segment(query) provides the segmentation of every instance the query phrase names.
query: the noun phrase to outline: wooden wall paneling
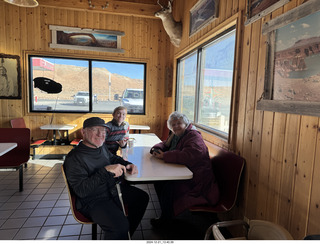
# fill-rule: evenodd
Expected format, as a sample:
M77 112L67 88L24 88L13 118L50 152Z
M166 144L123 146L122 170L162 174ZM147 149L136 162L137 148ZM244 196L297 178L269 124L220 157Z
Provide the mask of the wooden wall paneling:
M314 167L315 151L315 147L317 140L318 122L318 118L309 116L303 116L301 120L301 128L299 138L299 144L297 158L297 163L295 183L294 196L293 200L292 217L289 230L295 239L301 239L305 236L307 228L307 218L309 214L309 206L311 195L311 187L313 171Z
M277 207L279 203L279 196L281 179L281 175L283 156L283 152L284 142L285 138L286 114L280 113L275 113L274 118L273 132L271 148L271 152L270 171L267 184L268 185L267 198L267 208L266 215L267 219L273 222L277 222L279 213L277 212L278 208Z
M301 116L292 114L288 114L286 121L286 126L283 157L282 167L281 174L281 184L279 193L280 195L279 199L279 203L277 212L279 213L278 219L278 223L287 229L289 229L292 209L293 199L293 192L295 185L295 178L297 151L298 146L299 142L299 136L300 124Z
M259 164L259 178L257 186L258 189L256 207L254 204L249 207L256 208L256 213L255 215L249 218L265 219L266 221L267 203L268 182L269 180L271 159L272 141L273 130L274 112L265 111L263 118L263 124L261 136L261 140L260 149L261 147L260 156L260 161L255 163Z
M269 163L266 161L264 165L261 161L261 146L263 138L262 139L263 117L263 112L255 109L253 117L254 117L252 135L252 145L250 161L252 165L257 165L258 174L258 182L259 182L257 186L258 190L257 203L258 201L257 207L261 207L259 206L265 207L265 195L260 194L265 191L260 190L261 183L265 180L263 176L268 171L268 167ZM264 69L266 58L266 36L262 36L260 33L260 40L258 57L258 61L257 79L256 77L257 82L255 94L255 99L254 106L256 106L256 102L260 97L263 91L264 87L264 76L265 74ZM258 213L263 213L263 216L258 214L259 218L264 218L265 212L264 207L263 210L259 209L255 210L257 214ZM269 146L268 144L272 138L267 136L264 142L265 144L267 141L266 150ZM269 126L267 130L270 130ZM266 159L270 159L267 156ZM265 152L267 155L269 153Z
M41 51L45 51L47 50L47 46L49 46L48 41L50 44L51 40L51 33L52 32L48 31L49 26L48 21L47 15L48 17L48 9L46 8L41 8L40 15L40 19L41 37L40 35L41 41L40 39L41 45L40 49Z
M233 14L233 0L230 0L226 1L226 18L230 18ZM224 2L223 0L222 2Z
M253 136L254 114L256 99L256 90L257 70L259 55L260 32L261 32L260 24L261 23L257 22L252 25L251 38L250 59L249 63L248 84L247 90L246 109L245 124L244 128L243 155L242 155L247 161L247 167L250 172L249 176L248 174L250 184L248 186L247 198L251 200L247 202L247 218L254 215L255 204L257 200L257 193L258 171L259 164L252 161L252 154ZM255 158L253 155L253 159Z
M249 52L251 45L251 34L252 24L243 28L244 32L243 36L242 51L241 57L239 57L241 65L240 78L240 83L238 86L239 92L238 105L237 130L236 128L237 133L236 142L236 149L238 154L243 155L243 146L244 132L245 124L246 110L246 106L248 83L249 64L250 60Z
M32 14L34 33L33 40L32 40L34 44L34 50L42 50L41 41L41 21L40 8L36 8L32 9L34 10Z
M232 15L233 15L239 12L239 9L244 9L244 5L243 7L240 7L238 6L242 4L245 5L245 1L240 1L240 2L237 0L233 0L232 11Z
M4 24L0 25L0 53L5 53L6 47L6 31L6 26L7 25ZM5 23L6 16L5 5L5 4L2 0L0 3L0 17L1 23Z
M312 185L311 194L310 205L310 209L308 217L308 225L306 235L317 234L319 233L319 229L320 209L320 173L319 175L320 169L320 120L318 124L317 139L315 147L316 149L314 163L315 161L315 164L313 172Z
M5 35L5 41L7 45L6 46L6 54L10 54L13 55L12 41L12 37L13 33L11 19L12 21L12 15L9 13L13 11L13 8L9 8L8 6L9 5L5 6L6 11L5 15L6 17L4 22L5 28L6 26Z
M221 23L226 19L227 13L226 14L227 10L227 2L233 1L231 0L223 1L219 0L219 12L218 16L219 16L218 18L214 20L217 24L217 25Z

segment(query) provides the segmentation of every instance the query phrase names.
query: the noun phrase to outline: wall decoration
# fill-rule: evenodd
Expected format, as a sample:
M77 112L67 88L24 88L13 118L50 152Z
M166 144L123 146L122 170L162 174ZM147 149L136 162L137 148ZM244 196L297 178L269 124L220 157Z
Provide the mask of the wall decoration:
M20 57L16 55L14 55L0 54L0 98L3 99L21 99L21 80L20 61Z
M190 29L189 36L190 36L194 34L208 24L213 20L218 17L219 4L219 0L200 0L191 8L190 13Z
M281 7L287 3L291 1L292 0L247 0L247 19L245 23L245 25L251 24L252 23L258 20L277 9Z
M320 116L320 31L318 23L320 23L320 6L318 0L309 0L309 1L290 11L264 24L262 31L263 34L268 34L266 72L265 77L264 92L257 104L257 109L288 113L300 114L307 115Z
M51 48L57 48L68 49L83 50L105 52L117 52L122 53L125 51L121 47L121 36L124 36L124 32L115 31L111 31L91 29L76 28L70 27L58 26L50 25L49 28L52 34L52 42L50 45Z

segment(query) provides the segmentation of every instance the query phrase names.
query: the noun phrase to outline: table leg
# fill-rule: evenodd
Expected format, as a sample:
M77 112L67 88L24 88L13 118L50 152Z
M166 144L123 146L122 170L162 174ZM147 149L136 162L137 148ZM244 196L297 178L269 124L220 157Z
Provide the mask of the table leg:
M53 145L56 145L56 130L53 130Z

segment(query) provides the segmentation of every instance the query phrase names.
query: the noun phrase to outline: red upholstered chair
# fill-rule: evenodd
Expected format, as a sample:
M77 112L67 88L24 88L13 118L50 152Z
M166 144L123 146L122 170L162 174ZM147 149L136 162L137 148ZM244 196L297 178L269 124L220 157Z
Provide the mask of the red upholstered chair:
M169 135L170 131L167 126L167 121L166 119L163 127L162 135L160 139L162 140L160 141L163 141L167 139Z
M74 147L78 145L80 142L81 140L82 142L83 137L82 133L82 129L81 128L77 130L76 133L76 138L71 141L70 144L71 145Z
M82 224L92 224L92 240L97 240L97 224L93 222L89 219L87 218L78 211L75 206L76 198L75 194L73 192L69 187L69 186L65 173L63 165L61 165L61 169L64 180L68 191L69 201L73 216L77 222L81 223Z
M219 187L220 193L220 199L217 204L213 206L209 205L200 205L191 207L189 211L196 211L216 213L221 213L229 211L233 208L236 202L242 172L244 168L245 164L245 159L231 152L221 150L216 156L211 159L213 170Z
M17 147L8 152L0 157L0 168L13 168L17 170L19 169L19 191L23 191L23 165L29 160L30 156L30 130L27 128L0 128L0 142L13 142L17 143Z
M20 118L13 119L10 121L12 129L13 128L27 128L25 122L23 118L22 117ZM35 155L36 153L35 149L37 148L45 142L47 140L42 139L40 140L34 140L36 141L31 140L30 142L30 146L33 150L33 154L32 159L35 159ZM25 166L27 166L26 163Z

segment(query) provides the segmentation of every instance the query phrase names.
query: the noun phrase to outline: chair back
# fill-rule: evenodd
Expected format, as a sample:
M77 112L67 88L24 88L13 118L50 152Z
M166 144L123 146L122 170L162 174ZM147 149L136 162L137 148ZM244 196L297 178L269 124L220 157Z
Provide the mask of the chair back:
M21 117L22 118L18 118L10 120L11 127L14 128L27 128L25 122L23 118Z
M166 119L163 127L162 135L160 139L162 140L160 141L163 141L167 139L169 135L170 131L167 126L167 121Z
M9 167L17 167L25 163L29 160L30 156L30 129L26 128L0 128L0 142L13 142L17 143L17 147L8 152L0 157L0 167L6 168Z
M245 162L244 158L233 153L221 150L218 155L211 159L213 170L219 187L220 193L220 199L217 205L221 205L222 209L225 211L229 211L235 204L237 197L240 181Z
M75 205L76 203L76 197L72 190L69 187L69 185L65 174L64 167L65 166L61 165L61 169L62 173L66 186L68 193L70 205L72 212L73 215L76 220L77 221L82 224L93 224L92 220L89 219L82 214L77 210Z

